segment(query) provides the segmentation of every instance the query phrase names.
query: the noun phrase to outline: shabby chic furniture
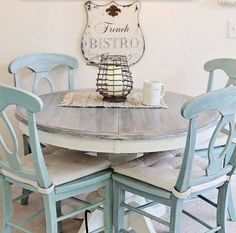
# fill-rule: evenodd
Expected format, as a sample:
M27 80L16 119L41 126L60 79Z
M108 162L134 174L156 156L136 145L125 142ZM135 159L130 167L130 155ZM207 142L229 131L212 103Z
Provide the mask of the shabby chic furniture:
M183 213L197 221L208 229L206 232L216 232L220 233L227 232L226 227L226 220L228 193L229 184L236 167L236 157L235 146L232 142L234 135L234 120L236 109L236 88L229 88L221 90L210 92L192 99L185 103L181 110L181 114L185 119L189 121L188 135L184 152L184 156L161 156L159 153L145 156L121 165L115 166L113 175L114 185L114 221L115 233L126 232L124 229L124 222L125 208L128 212L132 211L145 216L169 227L171 233L181 233L181 217ZM217 223L216 227L209 226L205 221L200 219L183 209L183 203L188 199L196 196L209 203L212 201L202 197L207 191L218 188L217 215ZM208 149L208 160L207 162L196 155L195 150L198 126L198 119L201 114L210 110L216 111L221 115L217 124L211 137ZM161 219L144 211L145 207L155 204L155 202L162 203L170 207L171 211L170 217L170 221ZM132 206L126 203L124 198L126 191L142 196L152 201L143 206ZM214 147L216 139L221 131L227 125L229 129L227 141L220 154L217 157L214 152Z
M226 58L217 58L219 59L215 59L207 61L204 66L205 71L209 72L209 76L207 88L207 93L216 89L215 84L215 79L217 78L214 73L218 70L221 70L227 75L228 79L224 87L236 86L236 59ZM222 150L222 146L224 146L226 142L227 136L226 138L227 129L223 129L223 132L220 133L220 137L216 140L215 147L215 153L219 152ZM228 211L230 219L230 220L235 221L236 221L236 210L234 204L232 195L230 190L229 195ZM196 153L201 156L206 157L207 155L207 149L209 142L209 140L198 145Z
M2 193L4 219L2 232L7 233L13 232L13 229L20 230L24 232L32 232L25 229L24 225L30 221L35 217L41 215L44 211L38 211L30 216L26 216L24 219L17 223L13 222L13 214L11 190L12 184L30 191L27 193L34 192L39 193L43 195L47 228L46 233L58 233L58 223L64 220L75 216L87 210L98 208L102 205L104 213L104 226L93 232L101 232L112 233L112 190L111 171L109 170L110 164L108 161L89 156L80 152L57 148L56 150L51 150L49 146L41 149L36 124L35 114L42 110L43 104L40 98L33 94L19 89L1 85L0 88L0 116L9 131L13 145L12 149L9 148L1 136L0 142L4 150L6 159L0 159L0 166L1 170L0 177L1 195ZM32 153L22 158L19 155L19 143L14 129L5 111L7 107L14 105L18 106L24 109L27 116L28 137L29 135ZM71 198L76 202L84 204L82 208L66 215L61 215L57 210L57 203L69 198ZM93 204L80 200L73 196L93 191L99 188L104 188L104 197L99 201ZM19 200L18 196L15 200Z
M138 153L161 151L183 148L186 140L188 122L179 115L181 105L191 98L185 95L167 92L164 99L169 109L130 109L108 108L86 108L64 107L59 106L68 91L63 91L40 96L44 104L42 111L36 114L36 120L39 134L40 142L47 143L53 145L77 150L98 152L99 156L110 160L113 164L136 158ZM213 112L207 112L200 117L199 126L199 132L197 140L199 142L203 141L209 138L209 134L213 131L215 124L219 116ZM154 228L150 220L141 216L133 216L140 224L138 229L145 233L154 232ZM16 112L16 116L20 122L19 126L24 134L28 134L27 118L27 114L22 108L18 108ZM95 225L100 222L100 216L97 210L92 215L89 222L91 229ZM80 92L96 91L94 90L85 90L81 89ZM138 203L146 201L143 197L142 200L136 200ZM128 218L132 221L132 214ZM86 232L82 230L79 233ZM152 210L156 211L156 207Z
M215 74L216 70L221 70L225 72L225 73L228 77L225 87L235 86L236 84L236 59L224 58L217 58L219 59L215 59L207 61L204 65L204 67L205 71L209 72L209 75L207 87L207 92L209 92L215 90L215 78L217 78L213 75ZM204 141L198 145L197 146L196 151L197 149L198 154L205 154L206 150L205 150L208 146L209 140L205 141ZM217 138L216 145L215 143L216 148L224 145L226 141L225 142L226 135L222 133L221 133L219 138ZM235 215L235 219L236 221L236 217Z
M187 121L183 119L179 116L180 109L183 103L187 101L191 97L181 94L167 92L164 99L169 109L155 109L147 108L143 109L115 108L91 108L61 107L60 105L64 97L69 91L61 91L40 96L45 106L40 113L36 114L36 120L39 132L40 142L46 142L52 145L73 149L87 151L88 149L95 152L120 154L121 153L134 153L162 151L166 150L183 148L185 143L187 128ZM209 134L214 128L218 115L212 112L202 114L199 123L199 131L200 135L197 139L199 143L209 138ZM28 134L26 121L28 116L23 109L17 107L16 116L20 122L20 127L23 132ZM74 92L89 92L85 89L81 89Z
M8 67L9 73L13 74L15 86L19 88L25 88L22 83L22 79L26 76L20 72L24 69L28 69L32 71L34 75L34 79L31 91L37 95L42 89L42 80L46 80L50 88L50 92L54 92L58 89L52 77L51 72L54 68L61 66L66 67L67 71L67 76L68 88L65 89L74 90L74 72L78 67L78 63L77 59L71 56L66 55L62 54L48 53L41 53L37 54L33 54L18 57L11 62ZM32 152L31 151L28 139L26 135L23 135L24 151L25 156L26 155ZM28 197L26 197L21 200L21 203L24 205L28 203Z
M225 87L234 86L236 85L236 59L224 58L221 58L217 59L209 60L209 61L205 63L204 68L208 73L209 71L209 77L207 89L207 92L211 91L215 89L214 83L214 74L216 70L221 70L225 72L228 77L227 83L226 83Z
M63 66L67 67L68 71L68 89L73 91L74 87L74 81L73 74L74 70L78 68L79 64L76 58L66 55L62 54L46 53L38 53L40 54L35 54L22 56L15 59L10 63L8 69L12 75L13 73L15 86L19 88L23 88L21 80L23 78L20 72L23 69L29 69L35 74L32 90L33 93L38 94L40 87L40 83L42 80L46 80L50 86L51 92L55 92L56 86L50 73L54 68L59 66Z

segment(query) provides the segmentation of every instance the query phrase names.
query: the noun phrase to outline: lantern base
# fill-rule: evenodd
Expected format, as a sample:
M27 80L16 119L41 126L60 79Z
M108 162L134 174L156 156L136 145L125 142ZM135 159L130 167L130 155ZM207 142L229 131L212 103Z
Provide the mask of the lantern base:
M103 101L110 102L117 102L117 103L126 101L127 98L124 96L104 96L103 99Z

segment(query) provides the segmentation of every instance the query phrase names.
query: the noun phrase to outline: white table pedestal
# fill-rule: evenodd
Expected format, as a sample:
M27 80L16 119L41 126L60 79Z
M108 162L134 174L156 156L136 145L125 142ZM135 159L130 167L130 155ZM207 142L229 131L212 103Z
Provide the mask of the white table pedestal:
M138 233L156 233L153 225L150 219L148 218L133 212L126 215L125 220L126 230L130 230L132 229ZM109 160L114 165L134 159L143 155L141 154L100 154L99 152L98 156ZM90 214L88 220L89 231L92 231L98 228L103 226L103 212L99 210L96 210ZM126 193L126 203L127 203L133 206L139 206L147 203L147 200L144 198L130 193ZM163 216L166 212L166 207L161 204L157 204L157 205L144 209L151 214L153 214L158 217ZM89 194L87 198L88 201L93 201L97 199L99 195L99 192L95 192ZM85 228L85 223L84 221L78 233L86 233Z
M130 230L132 229L137 233L156 233L156 232L150 219L148 218L133 212L130 212L125 218L125 225L126 230ZM98 228L103 226L103 212L99 210L96 210L90 214L88 218L89 219L88 221L89 231L92 231ZM126 202L131 205L133 206L137 206L142 205L147 203L146 199L142 197L128 193L126 195ZM166 212L166 208L165 206L161 204L157 204L157 205L150 207L146 208L145 211L158 217L159 217L163 216ZM85 228L85 223L84 221L78 233L86 233ZM92 198L93 201L96 197L95 193L91 193L92 194L89 194L87 199L89 202Z

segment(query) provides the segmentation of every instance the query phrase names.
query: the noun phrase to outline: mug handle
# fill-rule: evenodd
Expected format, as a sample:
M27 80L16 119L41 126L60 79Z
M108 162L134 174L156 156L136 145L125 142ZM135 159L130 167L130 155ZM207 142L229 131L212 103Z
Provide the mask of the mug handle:
M161 92L160 97L162 98L165 94L165 86L162 82L161 85Z

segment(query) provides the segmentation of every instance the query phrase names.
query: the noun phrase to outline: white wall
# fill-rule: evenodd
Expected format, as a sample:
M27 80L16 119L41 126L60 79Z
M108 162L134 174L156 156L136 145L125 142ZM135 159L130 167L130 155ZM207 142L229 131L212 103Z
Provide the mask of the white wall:
M230 19L236 20L236 7L221 7L216 0L141 0L142 8L140 14L140 21L146 43L146 49L145 54L141 61L131 68L133 76L135 87L141 87L144 79L156 79L160 80L166 84L168 90L192 95L196 95L205 91L207 82L207 75L203 68L204 62L211 58L222 57L236 57L236 39L227 39L227 20ZM88 67L81 53L80 44L82 33L86 24L86 14L83 5L85 1L79 0L0 0L0 83L13 85L13 81L7 70L8 63L13 59L18 56L31 53L42 52L55 52L69 54L74 56L80 61L80 67L77 73L76 83L77 87L95 87L97 69L93 67ZM104 3L104 1L96 1L99 3Z

